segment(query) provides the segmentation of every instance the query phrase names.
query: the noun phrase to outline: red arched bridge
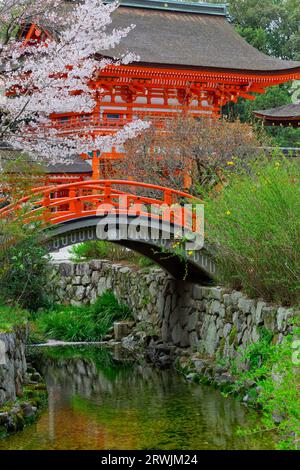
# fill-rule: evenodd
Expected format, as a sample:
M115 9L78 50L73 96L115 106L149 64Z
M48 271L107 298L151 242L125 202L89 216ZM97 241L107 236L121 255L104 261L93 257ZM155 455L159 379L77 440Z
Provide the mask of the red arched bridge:
M28 194L17 201L0 208L0 218L21 217L26 224L40 219L48 233L49 252L53 252L70 245L90 240L107 240L136 251L151 259L176 278L205 283L211 283L216 273L216 267L213 257L203 245L204 222L201 201L184 192L149 184L134 181L114 180L92 180L87 181L32 188Z

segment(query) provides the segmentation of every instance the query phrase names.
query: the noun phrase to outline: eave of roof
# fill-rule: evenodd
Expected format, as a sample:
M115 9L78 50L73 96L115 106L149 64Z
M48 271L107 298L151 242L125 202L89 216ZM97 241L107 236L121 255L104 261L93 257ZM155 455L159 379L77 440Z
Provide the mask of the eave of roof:
M53 164L46 162L41 158L35 161L31 161L28 157L27 160L30 163L41 163L41 170L46 174L81 174L92 175L92 168L90 164L86 161L82 159L79 155L74 155L72 162L68 163L61 163ZM20 156L20 151L15 150L4 142L0 142L0 157L2 161L4 169L5 170L6 165L9 163L13 164L14 162L19 160ZM10 172L13 173L13 166L10 167Z
M92 175L92 169L90 165L86 162L83 159L82 162L78 162L67 164L60 163L52 165L50 164L46 166L46 173L49 174L81 174Z
M120 0L120 4L123 6L147 9L155 9L165 11L174 11L204 14L223 16L227 16L227 4L222 3L192 2L188 2L172 0L163 1L159 0ZM111 3L115 0L104 0L104 3Z
M287 105L284 105L276 108L272 108L267 110L261 110L255 111L255 115L260 118L271 120L300 120L300 104L291 104Z

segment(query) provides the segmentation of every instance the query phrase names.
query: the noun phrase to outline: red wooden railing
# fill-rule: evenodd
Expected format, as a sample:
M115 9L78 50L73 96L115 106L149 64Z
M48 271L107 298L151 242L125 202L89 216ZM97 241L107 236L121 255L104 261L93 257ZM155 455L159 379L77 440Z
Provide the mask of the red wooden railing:
M7 205L0 210L0 218L5 218L17 216L22 217L27 221L34 220L42 220L53 225L84 217L99 215L99 210L101 211L132 215L149 215L174 222L183 226L188 225L191 229L191 220L193 220L193 229L195 229L192 211L189 207L189 213L182 203L202 202L189 194L184 192L156 185L133 181L117 180L91 180L72 183L46 186L32 189L28 194L16 202ZM157 207L176 207L175 211L166 211L156 216L150 209L151 203ZM146 191L150 195L143 195Z
M129 119L122 115L118 118L104 118L97 114L92 114L88 115L72 115L58 118L56 117L52 119L51 127L62 133L87 132L94 132L106 134L113 133L124 127L125 125L130 123L133 119ZM162 116L146 115L142 114L137 117L143 120L149 120L158 129L164 129L166 125L166 122L169 118Z

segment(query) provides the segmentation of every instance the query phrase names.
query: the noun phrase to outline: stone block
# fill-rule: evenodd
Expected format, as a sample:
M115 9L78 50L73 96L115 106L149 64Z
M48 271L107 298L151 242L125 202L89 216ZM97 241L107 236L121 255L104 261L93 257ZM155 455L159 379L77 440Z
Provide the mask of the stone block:
M100 271L102 268L102 261L100 260L91 260L89 264L92 271Z
M105 277L101 277L103 278L100 278L97 287L97 292L98 296L101 296L107 289L107 279Z
M257 304L254 316L254 320L257 326L262 326L264 322L262 312L263 309L266 305L267 304L263 301L259 300L257 303Z
M129 335L129 334L132 329L132 322L128 322L124 321L122 322L114 322L114 337L116 341L120 341L124 338Z
M194 299L197 300L202 300L204 297L203 293L202 286L196 285L194 285L193 290L193 294L192 294Z
M159 288L157 291L157 297L156 306L158 314L161 319L164 317L164 309L166 300L165 295L163 291L159 291Z
M182 332L179 345L181 346L179 347L185 348L190 346L189 334L187 330L185 329L186 330L182 330Z
M187 325L188 331L192 331L195 330L198 318L197 311L194 309L190 311Z
M161 330L162 340L166 343L170 341L170 331L169 324L167 320L163 320Z
M76 265L75 266L75 272L77 276L82 276L86 274L90 274L90 267L89 263L80 263Z
M170 318L171 308L171 304L172 298L170 294L169 294L166 299L165 301L164 310L164 314L163 314L165 319L168 320Z
M195 347L197 347L199 343L199 339L197 333L194 331L193 331L189 333L189 340L190 346Z
M236 306L237 306L239 301L243 296L244 295L240 292L238 291L234 291L230 294L231 296L231 300L233 305Z
M254 302L252 299L248 299L244 297L241 297L238 301L238 309L243 313L246 315L249 315L254 307Z
M180 308L178 309L179 315L179 321L182 328L184 328L187 326L189 318L189 314L191 310L190 308L184 307L185 308Z
M232 302L231 295L227 293L225 294L223 294L223 302L226 308L227 307L232 305Z
M91 279L90 275L86 274L83 276L82 277L81 281L82 285L86 286L90 284L91 283Z
M219 287L212 287L210 290L210 298L216 300L221 301L223 295L224 289L223 289Z
M260 339L260 334L258 329L257 326L254 326L251 333L251 336L253 343L258 343Z
M100 272L98 271L93 271L91 277L91 282L93 286L97 285L101 276Z
M204 339L205 347L206 351L209 356L214 356L216 352L217 348L218 339L217 336L217 330L216 325L214 321L211 321L209 324L206 335L206 337L202 339Z
M227 338L229 336L232 329L232 324L228 323L226 323L223 330L223 334L224 338Z
M72 280L72 284L75 285L81 285L82 281L81 283L81 276L74 276L74 278Z
M265 328L274 332L276 328L277 324L276 319L276 315L277 313L275 308L270 306L266 307L263 307L262 310L262 316Z
M74 273L74 269L75 265L73 263L69 262L65 263L59 263L58 267L58 271L60 275L65 277L68 276L72 276Z
M288 326L288 320L293 317L294 313L293 309L291 309L280 307L277 311L277 315L276 324L279 331L282 332L286 331L286 330Z
M121 267L119 270L120 273L123 274L127 274L132 272L132 270L128 267L124 266L125 267Z
M176 323L173 328L172 327L171 334L172 340L174 344L180 346L182 336L183 332L183 331L179 323Z
M75 291L75 296L74 294L75 300L80 301L84 298L86 289L85 288L84 286L78 286Z

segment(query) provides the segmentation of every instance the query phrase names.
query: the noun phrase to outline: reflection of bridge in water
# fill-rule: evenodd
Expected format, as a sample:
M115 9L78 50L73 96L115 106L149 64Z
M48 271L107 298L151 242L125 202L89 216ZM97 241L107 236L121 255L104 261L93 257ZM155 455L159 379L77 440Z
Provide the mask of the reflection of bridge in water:
M1 209L0 214L2 218L21 214L25 221L41 220L53 227L49 232L49 252L81 242L100 239L114 242L148 257L176 278L210 284L216 273L216 267L212 256L203 245L204 229L204 216L202 202L187 193L155 185L123 180L91 180L82 182L54 185L32 189L29 194L18 201Z

